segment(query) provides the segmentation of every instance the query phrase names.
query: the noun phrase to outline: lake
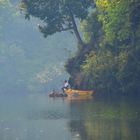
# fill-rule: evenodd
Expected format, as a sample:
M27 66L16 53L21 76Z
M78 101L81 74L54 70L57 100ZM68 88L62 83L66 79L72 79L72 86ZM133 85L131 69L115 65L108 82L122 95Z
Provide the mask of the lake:
M140 139L140 111L139 107L140 103L138 101L134 102L130 101L108 102L96 100L93 96L93 99L83 99L71 100L68 98L51 98L46 94L22 94L0 94L0 140L59 140L57 139L64 140L124 140L136 140Z

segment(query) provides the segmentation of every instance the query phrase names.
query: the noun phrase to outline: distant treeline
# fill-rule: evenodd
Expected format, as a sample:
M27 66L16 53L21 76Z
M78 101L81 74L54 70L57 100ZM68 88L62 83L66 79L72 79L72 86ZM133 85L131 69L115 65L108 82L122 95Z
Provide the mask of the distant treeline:
M70 82L72 87L80 89L94 89L102 93L116 93L139 94L140 90L140 13L140 0L95 0L94 2L89 0L50 0L46 1L44 0L40 1L30 0L22 0L21 7L25 9L25 17L29 19L31 15L39 18L43 21L43 25L39 26L40 31L47 37L47 35L51 35L58 32L69 30L73 32L76 36L78 41L78 50L75 57L69 59L66 65L66 68L71 77L70 78ZM83 39L81 38L76 24L79 19L81 31L83 35Z

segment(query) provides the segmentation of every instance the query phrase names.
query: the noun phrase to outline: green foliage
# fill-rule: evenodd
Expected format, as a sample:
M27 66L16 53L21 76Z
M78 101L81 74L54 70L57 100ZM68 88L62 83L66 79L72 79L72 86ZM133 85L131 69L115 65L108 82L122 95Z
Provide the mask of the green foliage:
M48 37L46 36L51 35L57 32L59 32L71 30L75 33L79 42L83 42L82 41L78 32L75 19L79 19L82 20L86 18L88 14L88 9L91 3L91 0L68 0L39 0L41 1L36 0L32 0L26 1L27 0L22 0L21 5L21 9L25 9L25 18L30 19L30 15L38 18L41 20L43 24L41 25L39 25L39 29L44 35L44 37Z
M113 57L112 53L109 51L105 51L107 52L101 52L97 54L94 52L90 53L89 57L88 55L84 65L82 67L84 71L88 74L91 73L95 73L95 77L98 77L99 73L101 73L105 70L104 69L108 71L108 70L112 68L114 64Z
M94 11L93 9L93 12L88 16L86 20L82 21L80 27L81 27L81 31L82 31L84 36L85 42L88 42L86 43L90 42L94 43L94 44L98 42L98 38L100 38L101 32L101 24L98 20L97 14L98 16L98 14L96 10Z
M106 51L97 53L94 52L90 53L90 54L87 58L85 62L82 66L82 69L85 74L92 79L92 83L90 83L90 88L94 89L95 87L100 89L109 88L107 87L112 86L113 82L114 80L115 82L115 78L113 74L114 67L116 62L114 61L116 61L113 56L113 54L109 51ZM92 84L92 88L91 86Z
M78 76L80 71L82 73L80 87L81 89L85 84L87 89L96 89L102 92L107 93L117 93L115 94L124 93L128 93L132 94L135 93L139 94L140 89L138 85L140 85L140 62L139 64L140 58L140 44L139 46L140 40L140 14L139 16L140 10L140 0L133 1L125 0L96 0L96 9L92 9L91 13L86 20L83 21L81 25L85 40L91 47L88 48L92 50L86 52L82 57L84 57L87 53L86 60L85 58L81 65L81 69L77 73ZM77 77L73 73L72 78L74 82ZM76 55L75 59L79 57Z

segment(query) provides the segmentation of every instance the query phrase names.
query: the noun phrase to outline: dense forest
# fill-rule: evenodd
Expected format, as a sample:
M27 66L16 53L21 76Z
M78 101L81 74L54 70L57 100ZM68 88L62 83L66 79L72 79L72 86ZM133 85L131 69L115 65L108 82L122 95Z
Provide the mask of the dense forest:
M66 65L66 69L70 75L70 79L69 80L73 88L82 89L94 89L101 93L109 93L120 94L124 93L129 94L139 94L140 88L140 41L140 0L94 0L51 0L22 0L20 4L21 11L24 11L25 17L26 19L30 19L31 16L39 18L43 22L38 27L41 33L43 33L44 37L47 37L57 32L69 31L76 36L78 43L77 41L78 50L75 56L68 60Z

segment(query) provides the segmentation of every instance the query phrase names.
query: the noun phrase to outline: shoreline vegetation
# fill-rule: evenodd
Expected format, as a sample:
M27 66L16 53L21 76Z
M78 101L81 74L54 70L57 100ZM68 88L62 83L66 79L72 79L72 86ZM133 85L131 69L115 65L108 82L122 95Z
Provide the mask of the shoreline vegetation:
M57 32L68 31L72 32L76 36L77 40L77 44L78 50L75 56L67 61L65 66L67 71L70 75L69 81L74 89L89 90L93 89L101 95L98 96L115 96L113 97L122 96L133 96L140 97L139 93L140 91L140 25L140 1L138 0L133 1L125 0L111 0L113 1L105 0L98 0L92 1L88 0L84 1L80 0L74 1L69 0L63 1L59 0L53 1L49 1L41 0L43 1L32 0L28 1L26 0L22 0L20 4L21 10L24 11L26 19L30 19L30 15L36 17L43 21L43 25L39 25L38 27L41 33L46 37L49 35L52 35ZM81 29L82 36L81 38L78 28L79 26Z

